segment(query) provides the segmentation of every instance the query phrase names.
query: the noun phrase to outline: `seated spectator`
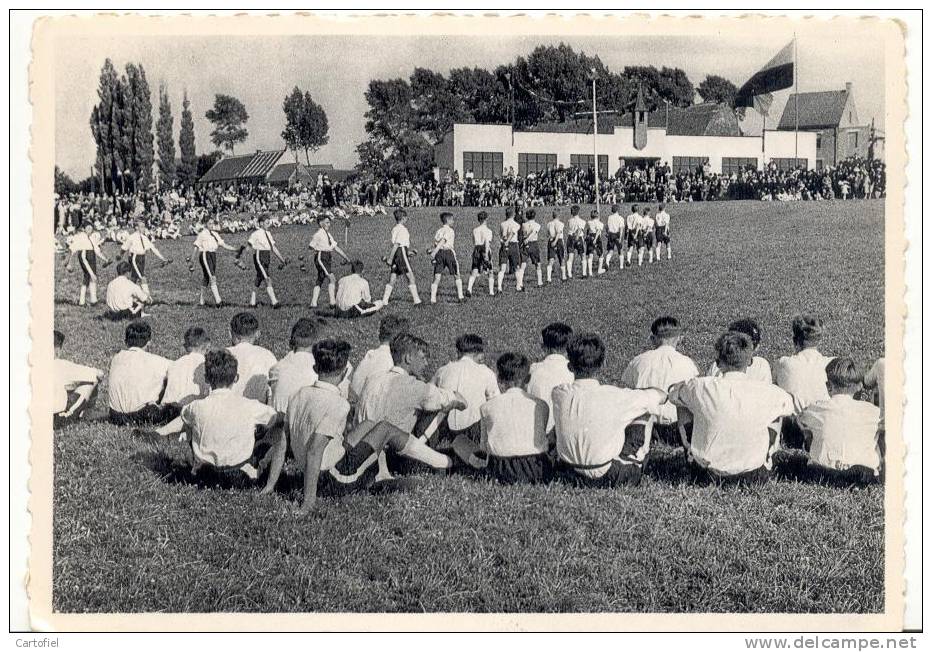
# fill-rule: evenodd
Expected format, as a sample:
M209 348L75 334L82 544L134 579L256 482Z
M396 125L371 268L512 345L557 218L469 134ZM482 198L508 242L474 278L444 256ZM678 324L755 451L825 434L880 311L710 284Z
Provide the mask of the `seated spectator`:
M746 318L732 322L728 327L728 331L741 332L751 337L754 353L758 351L762 339L761 330L756 321L752 319ZM769 383L773 381L771 368L769 363L765 358L755 355L746 372L749 378ZM706 375L711 376L718 376L722 375L715 361L713 361Z
M204 361L206 352L210 349L211 341L209 336L204 329L198 326L192 326L185 331L184 342L185 355L171 363L166 374L166 386L162 401L166 403L175 403L181 406L186 405L194 400L207 396L209 389L205 376Z
M67 424L81 419L87 410L95 405L99 383L104 376L101 370L71 362L60 357L65 340L64 334L57 330L53 330L54 350L53 373L54 377L53 414L53 428L59 428Z
M230 325L232 344L227 349L238 361L238 378L230 390L235 393L265 403L269 396L269 371L278 361L269 350L255 344L261 336L258 321L252 312L241 312L233 316Z
M144 305L151 302L151 299L146 291L132 280L133 270L129 261L120 261L117 266L117 276L107 285L105 301L108 309L108 317L112 319L124 319L149 316L142 312Z
M484 363L484 343L481 337L475 334L468 333L458 337L455 344L459 358L440 367L433 377L432 383L440 388L459 393L468 404L464 410L451 410L443 424L445 439L451 441L462 434L478 445L480 438L480 409L486 401L499 394L499 387L495 375Z
M396 315L387 315L381 318L379 329L379 346L366 352L352 376L350 387L350 400L355 403L362 394L366 382L370 376L389 371L394 365L390 348L390 343L395 336L408 332L410 328L410 322L407 318Z
M148 351L151 335L151 328L147 322L138 320L127 325L125 331L125 344L127 348L117 353L111 361L108 386L109 420L116 425L161 425L177 417L180 412L180 406L171 403L165 404L160 403L164 391L167 372L172 361Z
M548 406L548 415L547 432L550 433L554 427L554 419L552 407L552 393L554 388L560 385L574 382L574 376L569 367L569 362L566 356L566 348L573 334L572 328L561 322L554 322L545 327L541 332L541 346L545 354L544 359L530 366L530 378L527 385L527 392L531 395L545 401Z

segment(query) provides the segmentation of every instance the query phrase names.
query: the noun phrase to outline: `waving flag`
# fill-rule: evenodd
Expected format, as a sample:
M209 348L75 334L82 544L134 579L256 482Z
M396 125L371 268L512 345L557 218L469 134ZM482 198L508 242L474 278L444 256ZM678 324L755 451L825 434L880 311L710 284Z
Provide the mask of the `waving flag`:
M792 86L794 81L794 70L793 41L791 41L759 71L750 78L739 90L735 98L735 107L754 107L754 97L769 94Z

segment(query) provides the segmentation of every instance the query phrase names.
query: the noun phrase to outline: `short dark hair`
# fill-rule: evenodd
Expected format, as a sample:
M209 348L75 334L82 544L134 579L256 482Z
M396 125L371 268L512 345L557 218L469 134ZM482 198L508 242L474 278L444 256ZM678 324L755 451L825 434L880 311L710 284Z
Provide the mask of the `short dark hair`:
M210 338L205 330L199 326L192 326L187 329L184 335L184 345L187 350L190 350L208 343L210 342Z
M658 207L658 210L664 210L665 206L665 203L661 202Z
M350 268L351 266L351 272L355 274L361 273L365 268L364 261L356 259L351 262Z
M500 382L510 384L525 384L530 374L530 363L528 358L524 354L513 352L506 352L498 358L496 363L497 373L497 378Z
M507 219L513 216L515 212L513 207L511 205L507 205L505 211L506 219Z
M572 338L567 346L567 356L569 360L569 367L574 374L591 375L598 371L603 366L605 355L605 347L600 337L593 333L580 333Z
M755 348L760 344L762 337L761 328L755 320L748 318L743 318L733 322L728 326L728 330L743 333L749 336Z
M792 323L793 343L800 345L813 345L818 342L821 338L823 330L823 321L818 317L809 313L803 313L794 317Z
M531 221L536 219L536 210L534 209L528 209L525 214L526 220Z
M457 351L461 354L472 354L484 352L484 342L481 336L471 333L463 334L458 337L455 344Z
M122 276L132 271L132 267L129 261L124 261L119 262L116 269L117 275Z
M65 340L65 336L62 332L58 330L53 330L53 342L55 348L59 348L63 346Z
M632 204L632 212L637 212L638 210L638 204L634 203L636 204Z
M401 208L394 209L393 215L396 222L400 221L403 218L407 216L407 214L405 210Z
M315 370L318 374L334 374L339 372L346 368L349 357L352 347L349 343L341 339L336 339L328 338L315 343L312 350L315 362L314 366Z
M233 316L230 323L230 328L232 333L237 336L244 337L252 335L259 330L259 326L258 321L254 314L250 312L240 312Z
M381 319L379 327L379 341L383 343L389 342L397 335L410 331L410 320L405 317L397 315L386 315Z
M579 214L580 208L579 206L574 204L570 208L570 214L574 216Z
M674 316L663 316L654 320L651 326L651 334L656 338L661 340L677 336L682 334L682 330L678 321Z
M863 372L859 369L852 358L845 356L832 359L827 365L825 370L828 382L834 386L840 388L859 387L863 384L864 376Z
M744 333L733 331L728 331L720 336L715 344L716 360L719 367L746 368L751 363L753 355L753 345L750 337Z
M298 319L292 327L290 335L289 345L293 348L305 348L312 345L316 341L318 330L318 325L316 321L310 318L304 317Z
M270 215L266 213L262 213L257 216L257 221L260 223L266 222L270 219Z
M573 328L566 324L561 322L554 322L544 327L541 332L542 343L544 348L551 350L561 350L565 349L573 334Z
M321 214L323 215L319 215L316 219L316 221L319 225L323 223L324 220L331 220L330 216L326 214Z
M236 357L224 349L208 351L205 355L205 379L210 386L215 389L228 387L234 384L237 380L238 368L238 363Z
M429 350L428 344L422 339L409 333L401 333L392 339L390 343L390 349L394 365L403 362L405 356L416 351L421 351L427 354Z
M481 223L485 222L488 218L488 213L485 211L480 211L477 216L477 220L480 224Z
M617 213L619 209L620 208L618 204L612 204L611 209L613 213Z
M449 220L453 217L453 213L446 211L440 213L440 219L443 224L447 224Z
M127 347L144 347L151 340L151 327L146 321L140 320L135 320L126 326L125 331L124 339Z
M590 211L590 219L593 219L599 217L598 211L594 209Z

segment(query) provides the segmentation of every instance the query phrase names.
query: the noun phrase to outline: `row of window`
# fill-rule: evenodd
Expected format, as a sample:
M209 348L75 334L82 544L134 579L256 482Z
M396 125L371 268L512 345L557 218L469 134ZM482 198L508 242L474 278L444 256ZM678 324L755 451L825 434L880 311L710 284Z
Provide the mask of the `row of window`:
M503 176L503 152L463 152L463 173L478 179L489 179ZM557 155L548 153L519 153L518 174L523 177L532 174L538 174L557 167ZM674 174L693 172L700 172L709 164L709 157L689 156L673 156L672 161L672 170ZM722 157L721 162L721 173L730 174L751 168L757 169L758 159L753 157ZM807 158L774 158L770 160L782 171L799 167L807 168ZM591 169L593 165L593 154L571 154L570 165L576 168ZM598 155L599 174L608 175L608 155Z

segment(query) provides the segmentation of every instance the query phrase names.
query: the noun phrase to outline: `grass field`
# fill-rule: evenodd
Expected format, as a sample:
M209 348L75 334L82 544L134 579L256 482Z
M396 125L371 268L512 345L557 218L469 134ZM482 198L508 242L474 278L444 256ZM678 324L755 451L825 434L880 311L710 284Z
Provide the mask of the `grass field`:
M429 477L412 493L380 496L322 497L315 515L296 517L299 478L291 470L272 497L192 485L176 459L157 458L130 440L128 431L105 423L106 386L90 421L55 433L54 607L64 612L284 611L875 612L883 609L883 488L839 489L795 481L796 457L780 457L777 480L762 488L720 490L684 481L682 453L658 445L640 489L620 491L585 491L562 486L508 488L462 477ZM486 338L490 361L507 349L538 356L538 329L555 319L601 334L610 348L603 381L617 382L627 361L643 348L651 319L663 314L676 315L689 329L683 348L704 369L711 361L713 339L737 316L753 316L764 328L762 354L771 360L791 350L789 320L802 309L819 313L829 326L822 350L866 363L883 354L883 206L881 202L788 203L730 202L671 206L674 260L537 289L490 298L482 292L462 306L453 303L452 281L445 280L440 305L413 308L402 284L387 311L409 314L416 332L433 345L433 367L451 359L455 335L472 330ZM231 256L220 256L221 292L235 306L201 309L196 306L199 277L188 273L184 260L192 239L158 243L175 264L162 269L151 262L150 283L159 304L152 308L153 351L171 357L180 356L182 332L193 323L207 327L216 343L226 344L228 319L247 302L251 274L233 267ZM122 327L72 305L80 275L67 275L58 265L56 327L67 335L66 357L103 368L122 343ZM311 278L292 267L275 278L283 310L258 309L263 344L280 357L286 352L290 324L309 311ZM389 216L354 222L347 250L366 261L374 295L382 291L386 270L379 263L392 222ZM353 343L355 360L376 343L377 317L359 321L331 321L328 331ZM423 252L437 225L436 210L412 209L409 224L415 246ZM289 227L274 234L286 257L304 253L311 227ZM468 261L476 209L462 209L457 227L459 261ZM427 296L430 274L424 255L415 260L422 296ZM494 230L504 211L495 209L491 221ZM237 245L246 234L226 238Z

